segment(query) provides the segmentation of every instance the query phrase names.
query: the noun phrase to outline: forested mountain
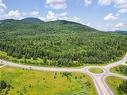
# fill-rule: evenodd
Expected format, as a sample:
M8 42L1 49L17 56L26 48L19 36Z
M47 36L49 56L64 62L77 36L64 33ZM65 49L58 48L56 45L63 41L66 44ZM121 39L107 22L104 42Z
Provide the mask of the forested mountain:
M127 29L126 31L122 30L117 30L114 32L127 32Z
M127 31L117 31L117 33L126 34L127 36Z
M0 21L0 50L7 53L7 55L6 56L2 54L1 53L0 57L5 59L22 63L34 64L38 65L55 66L81 66L84 64L102 64L117 60L124 55L127 51L127 36L126 34L114 33L109 33L103 32L81 24L73 22L61 20L48 22L44 22L38 19L34 18L25 18L27 19L19 20L12 20L12 19ZM10 56L12 57L7 57Z
M31 17L32 18L25 18L21 20L21 21L33 23L42 23L43 21L39 19Z

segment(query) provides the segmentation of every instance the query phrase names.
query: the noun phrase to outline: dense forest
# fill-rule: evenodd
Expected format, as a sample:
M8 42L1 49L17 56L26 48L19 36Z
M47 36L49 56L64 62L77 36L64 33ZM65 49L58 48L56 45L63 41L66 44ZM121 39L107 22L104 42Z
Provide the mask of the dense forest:
M126 80L124 81L119 85L118 90L119 94L118 92L119 95L124 95L125 92L125 95L127 95L127 80Z
M24 63L40 65L53 66L64 66L68 67L73 66L81 66L85 64L105 64L110 62L115 61L122 57L127 51L127 35L123 33L124 34L118 33L110 33L99 31L90 27L83 25L78 23L61 20L48 22L44 22L39 20L40 19L32 18L25 18L27 19L19 20L11 20L13 19L4 20L0 21L0 51L6 52L8 57L9 56L10 56L18 60L22 59L23 60L19 63ZM2 58L6 59L8 58L4 56L0 56ZM28 59L29 59L34 61L28 61ZM42 60L40 61L38 63L38 60Z
M127 66L121 65L117 67L115 67L115 71L116 71L121 74L123 74L127 76Z

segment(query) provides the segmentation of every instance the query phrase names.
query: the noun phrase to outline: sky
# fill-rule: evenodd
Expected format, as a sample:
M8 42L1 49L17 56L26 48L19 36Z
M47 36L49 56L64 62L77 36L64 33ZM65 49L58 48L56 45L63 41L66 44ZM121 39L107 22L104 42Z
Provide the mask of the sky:
M0 20L9 19L17 19L19 20L28 17L35 17L40 19L44 21L64 20L72 21L84 24L97 29L106 31L121 30L127 30L127 0L0 0Z

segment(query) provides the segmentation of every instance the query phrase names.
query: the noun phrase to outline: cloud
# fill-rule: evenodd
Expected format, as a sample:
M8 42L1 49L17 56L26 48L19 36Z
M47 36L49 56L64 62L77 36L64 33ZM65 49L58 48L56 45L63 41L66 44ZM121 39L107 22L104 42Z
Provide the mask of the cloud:
M3 13L7 8L5 4L4 5L3 0L0 0L0 13Z
M66 2L66 0L46 0L46 5L47 3L48 7L55 9L65 9L67 7Z
M75 16L69 19L72 21L77 22L81 21L80 20L80 18Z
M108 20L106 21L110 20L114 20L118 19L118 15L113 16L112 12L111 14L110 12L108 15L104 17L104 20Z
M70 21L79 22L80 20L80 18L75 16L71 17L69 17L67 16L67 12L63 12L58 14L52 11L48 11L47 15L46 16L42 16L39 11L33 11L29 13L24 13L23 11L23 13L18 10L12 10L7 13L4 13L1 17L0 15L0 20L7 19L15 19L19 20L25 17L35 17L41 19L39 20L47 21L62 20L66 20Z
M112 0L98 0L98 4L102 6L106 6L111 4L112 2Z
M119 9L118 12L121 13L127 13L127 9Z
M8 11L5 11L7 8L5 4L4 5L3 0L0 0L0 20L5 19L21 19L22 17L20 12L18 11L20 10L11 10L7 12Z
M0 20L9 19L15 19L19 20L23 18L23 17L22 13L18 10L11 10L8 12L4 13L1 15L0 16Z
M115 28L120 28L125 24L121 23L119 23L115 25Z
M52 21L57 19L56 14L54 12L50 11L49 11L46 17L48 21L49 20Z
M31 15L36 17L40 15L39 11L33 11L32 10Z
M36 17L44 21L52 21L57 20L61 18L62 18L68 14L65 12L58 14L57 14L52 11L48 11L47 15L45 17L39 14L41 13L38 11L34 11L30 13L30 16Z
M41 16L39 11L34 11L30 13L30 16L36 17L44 21L51 21L56 20L67 15L67 12L62 12L64 13L57 14L52 11L48 11L47 15L45 16L47 17Z
M98 4L98 5L103 6L108 6L112 4L114 8L116 8L117 9L119 13L127 13L127 0L97 0ZM85 4L85 6L87 6L91 5L93 0L84 0Z
M38 18L42 20L49 21L51 21L58 20L63 18L68 14L65 12L57 14L52 11L48 11L47 15L46 16L46 17L39 16Z
M67 17L59 18L59 20L64 20L76 22L80 22L80 18L75 16L71 17Z
M98 0L98 4L102 6L107 6L113 4L115 8L117 8L119 13L127 13L127 0Z
M86 23L87 26L91 26L91 23Z
M88 5L92 4L92 0L84 0L85 4L85 6L90 6Z
M67 12L62 12L64 13L57 14L57 16L62 17L67 15Z
M21 19L22 17L21 16L21 12L20 14L19 10L13 10L9 11L7 15L9 17L7 18L16 19Z
M116 8L117 8L119 13L127 13L127 0L114 0L115 5L113 6Z
M116 2L114 6L115 7L117 8L119 13L127 13L127 0L118 0L120 1L116 0L114 1Z
M76 16L70 17L67 16L67 12L65 12L57 14L52 11L48 11L48 15L47 13L46 17L40 16L38 18L44 21L48 21L61 20L65 20L69 21L78 22L80 21L80 18Z
M42 16L40 16L37 18L43 21L46 21L46 18Z

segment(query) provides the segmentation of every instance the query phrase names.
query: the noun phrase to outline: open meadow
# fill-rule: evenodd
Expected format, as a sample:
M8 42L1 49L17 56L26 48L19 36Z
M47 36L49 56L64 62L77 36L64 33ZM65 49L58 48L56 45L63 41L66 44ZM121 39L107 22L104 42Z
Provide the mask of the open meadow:
M92 82L92 79L87 75L82 74L80 73L76 73L56 72L50 72L42 71L44 72L38 71L34 71L22 69L16 68L6 67L2 67L4 68L0 69L0 80L5 82L8 86L4 89L0 90L1 91L0 93L8 93L8 95L42 95L85 95L96 95L96 91Z

